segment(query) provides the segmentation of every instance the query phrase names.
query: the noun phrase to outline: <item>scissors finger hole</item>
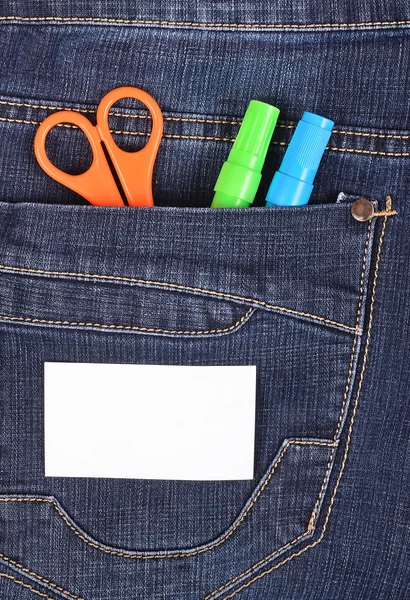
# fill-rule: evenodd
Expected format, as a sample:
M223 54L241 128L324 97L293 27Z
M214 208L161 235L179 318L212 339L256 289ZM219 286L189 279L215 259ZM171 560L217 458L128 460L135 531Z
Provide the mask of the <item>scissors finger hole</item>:
M141 150L146 145L152 130L152 119L150 113L145 104L133 98L123 98L111 107L108 121L110 130L114 140L118 147L125 151L132 152Z
M90 144L82 130L75 125L70 123L64 123L53 127L49 132L46 139L45 147L46 153L50 161L58 168L64 172L69 174L76 175L86 172L91 166L93 158L92 152Z

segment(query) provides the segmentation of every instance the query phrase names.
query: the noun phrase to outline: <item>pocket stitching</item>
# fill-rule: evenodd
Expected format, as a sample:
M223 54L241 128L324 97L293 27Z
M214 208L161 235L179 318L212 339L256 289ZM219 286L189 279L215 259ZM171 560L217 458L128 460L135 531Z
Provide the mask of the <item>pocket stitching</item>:
M333 503L344 468L350 443L350 437L356 414L357 405L360 393L366 365L373 317L373 310L375 295L377 278L383 238L384 236L387 217L385 217L382 232L380 237L373 285L372 297L371 301L368 336L366 342L366 346L364 360L361 373L354 411L349 429L348 440L342 466L331 501L328 511L325 525L320 536L317 541L285 559L285 560L266 571L260 574L255 578L243 586L224 598L224 600L227 600L258 579L271 572L294 557L299 555L308 549L316 545L323 539L326 529L327 524L333 505ZM50 582L46 579L34 573L23 567L14 561L2 555L1 556L7 561L15 565L25 571L52 585L76 599L81 600L81 598L72 594ZM306 532L282 548L276 551L275 554L304 537L312 531L311 521ZM207 599L215 595L221 588L212 593ZM226 295L219 292L215 292L212 294L221 295ZM332 456L335 451L336 444L333 445ZM357 334L353 346L352 354L353 355ZM243 575L242 574L234 579L235 580ZM321 494L324 487L322 484ZM358 335L357 326L355 330ZM350 368L349 375L352 372ZM223 587L228 586L225 583ZM367 246L368 240L365 245ZM332 445L331 443L326 445Z
M47 600L51 600L53 599L46 594L45 594L36 590L31 586L28 584L21 581L10 575L0 572L0 577L3 577L11 580L15 583L23 587L28 589L35 594L39 595Z
M105 23L109 25L119 23L134 25L150 25L155 26L162 25L178 27L223 28L230 28L235 29L239 28L248 29L291 29L300 30L336 28L376 27L405 26L409 24L410 20L378 21L370 21L335 23L312 23L308 24L300 23L246 23L214 22L192 21L178 21L154 19L139 19L107 17L95 17L75 16L71 17L57 16L25 17L18 15L9 15L0 17L0 20L7 21L45 22L50 21L58 22L99 23Z
M295 545L304 538L310 536L314 529L314 521L317 515L317 507L321 504L322 497L331 468L335 451L339 445L336 443L332 450L327 467L327 469L318 498L316 502L306 531L292 540L288 542L283 546L275 550L270 554L266 556L255 564L248 568L247 570L236 576L206 596L201 600L209 600L217 595L218 592L222 591L231 584L233 584L239 579L243 578L253 570L267 561L272 559L282 553L287 549ZM255 580L261 577L255 577L255 578L234 592L232 596L255 581ZM277 567L285 563L289 559L286 559L275 566ZM295 555L297 555L305 550L303 549ZM314 545L306 546L307 549ZM231 596L227 596L223 600L231 597ZM271 569L267 572L271 572L274 569Z
M198 336L219 333L225 333L230 332L242 325L252 314L256 309L251 307L234 324L225 328L208 330L195 330L191 331L179 330L170 330L158 328L151 328L139 326L130 326L110 324L105 324L89 322L76 322L57 320L50 320L35 318L4 315L0 315L0 320L11 321L27 322L31 323L48 324L59 326L68 326L80 328L83 327L92 327L111 330L116 329L127 331L137 331L156 334L181 335Z
M396 152L362 149L345 147L327 146L325 150L349 153L353 153L382 156L405 157L410 156L410 152ZM191 139L203 141L234 142L236 138L214 136L188 135L164 133L162 138L177 139ZM32 125L38 125L42 122L32 120L4 117L0 117L0 121L14 123ZM123 130L110 129L110 133L132 136L146 136L147 134L143 132L135 132ZM288 142L277 141L273 141L271 145L288 146ZM74 125L60 124L56 126L75 129ZM76 112L85 112L77 110ZM173 120L178 120L174 118Z
M17 567L26 572L38 578L44 582L54 587L58 590L64 593L77 600L84 600L84 599L69 592L58 586L54 583L32 572L15 562L10 559L6 559ZM11 580L15 583L23 587L28 589L33 592L33 593L45 598L47 600L54 600L46 594L34 589L32 586L19 580L12 576L5 573L0 572L0 576Z
M111 275L95 274L75 272L52 271L41 269L36 269L7 265L0 264L0 271L21 273L20 274L31 273L43 275L60 276L72 278L76 278L97 279L110 282L117 281L133 284L138 284L142 286L153 287L166 288L195 293L200 293L207 296L225 298L235 301L237 301L281 313L308 318L330 325L344 331L350 331L356 334L362 334L362 329L356 325L354 326L347 325L321 316L276 305L260 300L245 297L234 294L212 290L191 286L187 286L170 282L153 281L144 279ZM16 317L16 319L22 319L22 317Z
M303 445L326 446L334 449L339 443L332 440L328 441L289 439L286 443L274 461L270 469L264 476L248 502L245 506L242 512L224 534L209 544L192 551L180 551L172 554L166 550L161 554L156 554L136 552L126 552L114 549L103 545L93 538L87 539L86 535L66 513L56 498L52 497L28 496L6 496L0 497L0 502L38 502L51 504L65 523L73 532L78 538L91 547L107 554L132 559L157 559L180 558L195 556L204 552L212 550L228 540L241 524L265 489L277 467L291 444L298 445ZM322 494L324 488L323 484L319 494ZM311 531L309 529L302 536ZM6 558L1 553L1 557Z
M355 335L350 358L348 376L344 393L343 401L334 437L334 441L338 438L339 432L341 429L344 410L346 404L351 381L351 378L355 353L358 337L358 335ZM363 258L361 278L360 283L360 295L357 309L356 324L357 329L359 326L361 316L364 287L364 280L366 268L366 262L371 232L371 221L368 221L367 236Z
M77 112L84 113L96 114L97 107L91 109L83 107L79 108L68 103L64 106L58 104L54 105L41 103L19 102L8 100L0 100L0 105L13 106L32 108L38 110L51 110L55 111L70 110ZM164 121L176 121L217 124L240 126L241 120L207 118L179 117L171 116L173 117L164 116ZM406 134L386 134L338 129L333 129L333 133L345 135L365 137L371 138L394 139L409 139L410 136ZM144 114L130 114L122 112L110 112L110 115L125 118L146 120L151 118ZM280 123L275 126L281 129L295 129L295 125ZM41 124L37 121L21 121L30 124Z
M323 528L317 540L285 558L284 560L264 571L260 573L227 596L221 600L228 600L255 582L301 554L319 544L324 538L336 495L339 487L346 463L350 446L350 442L358 406L363 381L366 368L372 328L373 322L373 313L379 265L380 264L381 252L388 216L385 215L379 241L374 275L373 280L372 293L369 314L368 332L362 366L352 416L349 426L345 451L338 476L328 508ZM245 576L251 571L258 566L258 563L239 575L233 578L207 596L202 600L208 600L240 578ZM265 557L259 564L273 557L277 552ZM352 355L354 351L355 343L354 341Z
M410 156L410 152L398 152L371 150L345 147L327 146L325 150L332 151L382 156L405 157ZM172 134L164 133L162 138L177 139L191 139L203 141L234 142L236 138L211 136ZM4 117L0 117L0 121L12 123L32 125L38 125L42 122L30 120ZM110 133L132 136L145 136L148 134L141 132L136 132L121 130L110 129ZM273 141L271 145L288 146L288 142L277 141ZM75 129L74 125L60 124L56 126Z

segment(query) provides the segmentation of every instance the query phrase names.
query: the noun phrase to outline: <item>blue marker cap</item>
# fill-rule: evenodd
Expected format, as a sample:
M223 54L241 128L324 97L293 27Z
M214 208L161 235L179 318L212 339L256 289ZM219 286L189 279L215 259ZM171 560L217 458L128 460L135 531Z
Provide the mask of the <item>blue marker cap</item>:
M300 206L308 203L313 187L313 182L325 149L331 134L334 122L321 116L308 112L304 112L302 118L297 125L279 169L274 176L266 197L266 206Z

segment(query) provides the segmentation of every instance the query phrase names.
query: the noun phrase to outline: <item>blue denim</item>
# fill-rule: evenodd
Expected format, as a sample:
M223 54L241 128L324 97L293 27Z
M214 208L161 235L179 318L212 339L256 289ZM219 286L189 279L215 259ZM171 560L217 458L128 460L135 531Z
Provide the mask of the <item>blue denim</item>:
M147 600L405 600L410 597L409 538L409 293L410 218L408 212L410 137L409 110L410 7L404 2L321 5L311 2L206 2L202 6L175 1L163 3L52 1L38 3L3 1L1 26L0 137L0 593L2 599ZM44 365L46 361L207 365L257 365L255 473L253 481L187 481L44 477ZM98 102L106 92L119 85L138 85L156 98L164 113L164 135L154 172L154 208L96 208L46 176L34 159L33 140L37 124L57 108L76 109L93 119ZM282 110L254 209L210 209L213 184L231 146L248 103L253 97L277 105ZM320 113L337 122L317 176L311 204L305 207L264 209L261 205L270 179L278 167L294 127L304 110ZM74 173L84 171L91 157L83 136L76 129L55 128L46 149L57 165ZM144 145L150 125L145 111L126 102L111 116L115 139L122 148L135 149ZM374 202L375 216L367 222L356 221L351 212L354 201L362 196Z

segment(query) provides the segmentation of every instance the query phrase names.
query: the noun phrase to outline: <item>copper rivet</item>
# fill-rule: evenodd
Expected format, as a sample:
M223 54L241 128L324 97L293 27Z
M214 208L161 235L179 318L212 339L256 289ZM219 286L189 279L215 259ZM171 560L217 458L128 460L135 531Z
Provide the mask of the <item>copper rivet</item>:
M364 198L360 198L354 202L351 208L351 213L354 219L361 222L370 220L374 214L374 207L371 201Z

